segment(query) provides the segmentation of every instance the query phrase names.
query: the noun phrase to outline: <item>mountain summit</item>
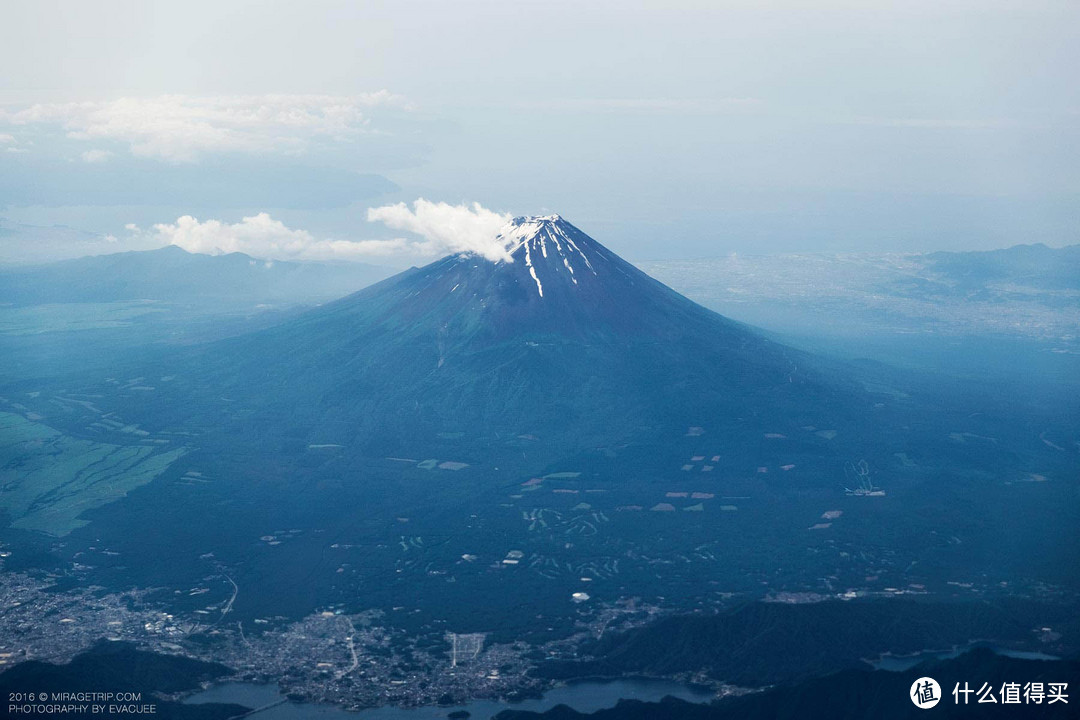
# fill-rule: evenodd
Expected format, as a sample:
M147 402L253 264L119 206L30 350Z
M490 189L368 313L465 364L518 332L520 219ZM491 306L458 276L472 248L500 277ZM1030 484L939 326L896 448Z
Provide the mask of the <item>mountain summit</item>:
M484 342L513 339L554 341L625 342L630 338L675 341L689 333L731 333L748 338L745 328L693 303L630 264L558 215L517 217L502 229L494 241L507 249L507 260L492 261L474 253L453 254L422 268L409 271L366 292L354 294L325 309L329 313L369 315L377 306L386 310L377 317L409 320L397 330L403 334L428 333L431 321L451 343ZM694 330L702 322L709 328Z
M536 285L538 296L543 297L545 281L551 293L553 288L569 283L579 285L579 273L582 280L588 282L587 275L598 276L597 266L602 269L619 259L559 215L520 217L514 218L496 239L506 242L512 261L523 264Z

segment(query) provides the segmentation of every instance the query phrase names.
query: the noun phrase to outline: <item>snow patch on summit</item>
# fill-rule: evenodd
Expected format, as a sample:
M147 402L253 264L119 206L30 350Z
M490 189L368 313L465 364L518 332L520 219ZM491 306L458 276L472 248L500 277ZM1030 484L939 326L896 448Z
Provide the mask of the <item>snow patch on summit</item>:
M543 298L543 288L541 283L537 276L535 268L532 263L530 250L527 242L525 245L525 260L531 276L537 285L539 296ZM546 258L546 251L544 255Z
M575 240L575 235L586 237L559 215L517 217L505 225L497 238L506 249L509 256L507 262L513 262L518 258L522 258L530 276L536 285L539 297L544 297L544 289L541 275L546 278L560 272L568 273L568 279L574 286L579 284L575 263L597 276L595 267L583 248ZM537 268L542 266L545 270L539 274Z

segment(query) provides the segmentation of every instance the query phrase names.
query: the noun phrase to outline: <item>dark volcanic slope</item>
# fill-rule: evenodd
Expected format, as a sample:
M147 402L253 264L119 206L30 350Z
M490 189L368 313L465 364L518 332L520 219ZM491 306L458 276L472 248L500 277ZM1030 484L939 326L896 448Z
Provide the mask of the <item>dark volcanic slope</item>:
M385 281L272 330L208 347L188 369L205 379L207 391L258 406L247 419L270 427L285 417L298 427L314 424L346 428L343 440L379 441L380 447L442 431L468 431L474 438L531 433L548 439L565 435L584 441L618 438L635 429L760 420L771 428L823 422L822 413L842 414L845 421L859 401L835 395L837 385L809 372L806 358L696 304L655 281L558 216L516 219L503 231L510 258L495 263L474 255L452 256Z

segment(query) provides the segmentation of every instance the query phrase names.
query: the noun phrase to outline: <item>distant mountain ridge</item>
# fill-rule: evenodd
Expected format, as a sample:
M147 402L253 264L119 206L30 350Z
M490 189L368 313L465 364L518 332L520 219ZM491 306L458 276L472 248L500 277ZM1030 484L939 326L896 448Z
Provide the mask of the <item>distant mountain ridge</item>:
M389 275L392 270L365 264L334 264L260 260L242 253L211 255L190 253L177 246L170 245L159 249L90 256L40 265L0 269L0 303L27 305L48 303L103 302L146 300L193 305L242 305L323 302L344 296Z
M989 251L957 252L934 252L922 256L928 268L965 285L982 285L995 282L1005 282L1036 287L1043 287L1080 289L1080 244L1054 249L1041 243L1036 243Z
M807 253L757 256L740 254L689 261L659 261L639 263L642 269L709 308L760 327L796 335L897 335L911 338L913 333L1025 337L1072 345L1080 332L1080 244L1056 249L1039 244L1021 245L1001 250L918 254L876 253Z

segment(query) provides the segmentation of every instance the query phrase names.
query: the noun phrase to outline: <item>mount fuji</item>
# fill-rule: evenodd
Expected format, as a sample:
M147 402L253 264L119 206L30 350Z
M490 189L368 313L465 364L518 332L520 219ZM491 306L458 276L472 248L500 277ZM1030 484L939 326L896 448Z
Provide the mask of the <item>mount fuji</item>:
M564 448L594 446L668 428L727 425L774 431L777 427L826 423L821 416L842 414L848 423L864 404L861 389L816 368L814 360L692 302L634 267L558 215L512 219L495 239L506 251L497 262L476 254L458 254L407 271L268 330L206 346L185 359L185 367L162 370L197 382L175 384L185 392L185 402L158 403L155 410L175 415L204 405L190 399L201 390L244 403L244 419L264 432L382 452L402 452L433 437L463 433L476 440L523 435L562 442Z

